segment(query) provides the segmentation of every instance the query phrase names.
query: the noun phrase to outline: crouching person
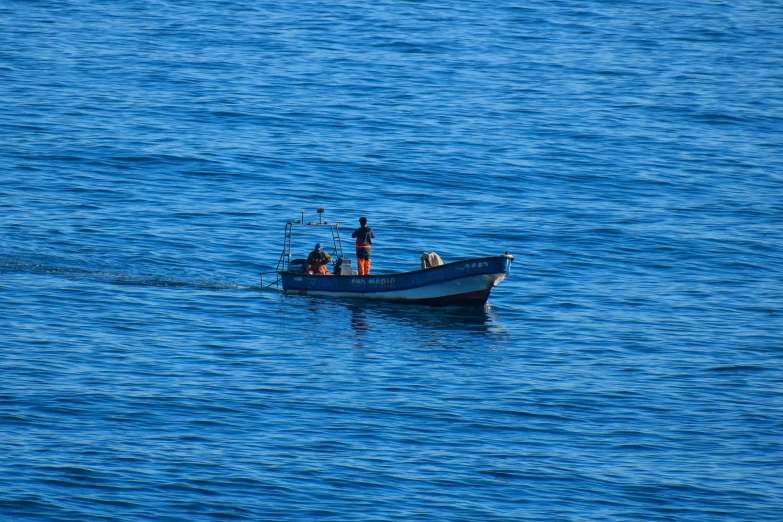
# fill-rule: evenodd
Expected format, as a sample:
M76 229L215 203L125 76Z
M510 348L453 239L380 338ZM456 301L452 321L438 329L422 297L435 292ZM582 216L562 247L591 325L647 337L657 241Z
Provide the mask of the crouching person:
M324 275L329 274L327 268L327 264L332 261L332 256L321 249L320 243L317 243L313 251L309 255L307 259L308 267L308 274L317 274Z

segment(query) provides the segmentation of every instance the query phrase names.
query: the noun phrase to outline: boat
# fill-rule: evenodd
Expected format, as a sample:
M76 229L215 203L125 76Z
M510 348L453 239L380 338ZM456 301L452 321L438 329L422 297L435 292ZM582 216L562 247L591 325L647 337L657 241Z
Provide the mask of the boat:
M324 208L318 208L319 220L305 223L303 210L300 219L286 223L283 249L275 271L260 274L276 274L276 281L267 286L281 285L284 293L293 295L326 296L345 298L367 299L436 306L481 306L486 303L493 288L508 276L514 256L508 253L461 260L440 264L440 257L426 252L422 255L420 268L411 271L383 274L359 275L351 267L351 259L344 255L338 222L332 223L323 220ZM299 226L328 227L333 239L334 272L327 275L307 273L306 259L292 259L292 239L294 229Z

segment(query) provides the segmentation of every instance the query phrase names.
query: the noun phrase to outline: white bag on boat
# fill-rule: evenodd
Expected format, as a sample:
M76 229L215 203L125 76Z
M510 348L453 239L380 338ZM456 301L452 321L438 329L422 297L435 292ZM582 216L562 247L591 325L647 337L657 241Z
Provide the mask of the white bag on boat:
M437 266L440 266L444 264L442 260L438 254L434 252L423 252L421 259L421 268L425 269Z

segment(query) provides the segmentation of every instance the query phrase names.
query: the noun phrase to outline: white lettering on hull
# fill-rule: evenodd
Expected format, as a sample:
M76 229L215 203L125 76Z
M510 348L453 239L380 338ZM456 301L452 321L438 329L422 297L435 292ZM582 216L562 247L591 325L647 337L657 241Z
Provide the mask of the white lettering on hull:
M382 278L371 278L367 279L355 278L351 280L351 285L355 287L357 286L364 287L381 287L385 288L392 287L396 286L396 279L393 277L384 277Z

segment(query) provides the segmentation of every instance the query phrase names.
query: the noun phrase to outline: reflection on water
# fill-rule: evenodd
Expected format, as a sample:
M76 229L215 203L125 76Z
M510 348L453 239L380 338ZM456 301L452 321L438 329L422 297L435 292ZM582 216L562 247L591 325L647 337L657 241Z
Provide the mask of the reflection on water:
M386 302L338 300L340 308L350 313L350 334L356 348L363 349L383 347L405 347L412 350L423 349L458 349L473 348L484 349L501 347L508 342L507 336L510 332L503 319L490 307L466 308L445 308Z
M370 332L370 325L367 313L364 307L354 305L350 305L347 307L351 314L351 328L358 333L366 333Z
M382 330L386 330L404 327L409 328L425 328L429 330L460 332L495 333L508 331L501 314L491 306L477 307L434 307L394 302L319 296L310 296L288 295L281 293L281 301L285 316L298 317L302 312L315 321L332 324L335 329L348 324L354 332L378 334Z
M354 331L364 333L372 331L372 320L382 320L395 323L399 326L405 326L450 331L468 331L494 333L505 330L499 322L496 313L489 307L449 307L445 308L406 304L369 301L359 301L353 302L339 301L351 312L351 325Z
M369 317L365 308L357 305L352 304L347 306L351 316L350 325L354 333L355 348L363 350L367 348L367 340L371 332Z

